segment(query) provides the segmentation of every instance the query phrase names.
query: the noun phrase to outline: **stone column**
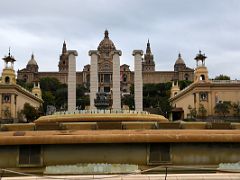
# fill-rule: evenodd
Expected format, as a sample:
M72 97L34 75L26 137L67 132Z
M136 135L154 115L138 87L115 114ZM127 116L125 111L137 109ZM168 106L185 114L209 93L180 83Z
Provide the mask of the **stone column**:
M112 80L113 84L112 93L112 98L113 102L112 107L113 110L120 110L121 108L121 102L120 85L120 57L118 56L121 56L121 51L117 50L119 51L114 51L113 58L113 73Z
M91 62L90 73L90 109L96 109L94 102L95 97L96 99L96 94L98 91L98 51L94 50L90 50L89 52L89 56L91 56L91 60L90 64Z
M74 56L78 56L78 54L76 50L68 50L68 64L69 68L68 69L68 111L71 112L75 111L76 109L76 57Z
M141 50L135 50L133 51L134 61L134 84L135 98L134 96L135 104L135 110L138 111L142 111L143 109L143 88L142 71L142 59L143 51Z
M15 98L15 94L11 94L11 107L10 110L11 112L11 116L14 120L16 117L16 109Z

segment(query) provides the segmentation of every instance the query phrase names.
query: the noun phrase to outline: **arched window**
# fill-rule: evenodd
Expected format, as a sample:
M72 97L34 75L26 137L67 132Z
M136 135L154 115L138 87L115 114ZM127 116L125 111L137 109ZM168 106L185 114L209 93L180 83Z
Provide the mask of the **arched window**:
M184 76L185 80L189 80L189 74L185 74Z
M5 77L5 83L8 84L10 83L10 79L7 75L7 77Z
M123 82L127 82L127 75L125 73L123 77Z
M201 75L200 78L201 81L204 81L205 79L205 75Z
M27 82L28 76L25 74L23 77L23 81L26 82Z

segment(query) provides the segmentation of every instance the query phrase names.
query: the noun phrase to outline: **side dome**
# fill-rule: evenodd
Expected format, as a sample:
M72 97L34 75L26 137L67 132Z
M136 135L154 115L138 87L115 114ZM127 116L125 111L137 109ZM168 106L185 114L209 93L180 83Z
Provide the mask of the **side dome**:
M182 64L180 65L184 64L185 66L185 63L181 56L181 54L179 52L178 58L175 63L175 65L179 65Z
M29 60L27 65L26 68L28 71L36 73L38 72L38 65L35 59L33 53L31 56L31 59Z
M113 41L109 39L109 34L107 30L105 30L105 31L104 35L105 34L104 38L100 43L97 49L98 49L98 51L105 53L109 53L114 50L116 50L116 48L113 42L111 42Z
M34 60L34 55L32 53L31 58L30 60L29 60L27 65L36 65L37 66L38 65L35 59Z

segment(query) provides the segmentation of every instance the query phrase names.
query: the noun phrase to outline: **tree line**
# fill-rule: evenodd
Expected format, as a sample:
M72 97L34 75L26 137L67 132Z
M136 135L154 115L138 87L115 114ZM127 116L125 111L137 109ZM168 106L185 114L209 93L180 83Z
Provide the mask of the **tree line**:
M54 106L57 111L66 110L67 108L67 91L68 93L67 85L59 82L58 79L50 77L40 78L40 84L42 92L42 98L44 102L42 107L38 110L35 111L33 107L28 104L24 107L23 114L25 114L28 121L32 121L38 117L46 113L48 106ZM171 110L171 107L168 100L170 96L171 86L171 82L167 83L151 84L143 84L143 109L150 108L157 110L155 112L162 115L167 116ZM90 91L84 85L77 85L76 92L76 99L77 97L76 104L79 109L85 109L86 106L89 106L90 103L89 96L85 94ZM131 86L129 95L124 95L121 99L122 105L127 105L130 109L134 109L134 87L132 84ZM31 84L26 83L22 81L18 81L18 84L29 90L31 90L33 86L31 82ZM180 89L182 89L189 85L192 81L180 81L179 83Z

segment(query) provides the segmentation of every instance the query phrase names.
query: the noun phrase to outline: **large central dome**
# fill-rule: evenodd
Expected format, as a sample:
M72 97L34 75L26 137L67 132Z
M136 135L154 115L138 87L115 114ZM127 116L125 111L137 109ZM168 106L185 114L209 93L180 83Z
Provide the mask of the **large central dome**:
M105 33L105 35L104 39L101 41L98 47L98 51L100 51L100 53L109 53L114 50L116 50L114 43L110 40L108 35L109 35L108 31L106 29L104 35Z

